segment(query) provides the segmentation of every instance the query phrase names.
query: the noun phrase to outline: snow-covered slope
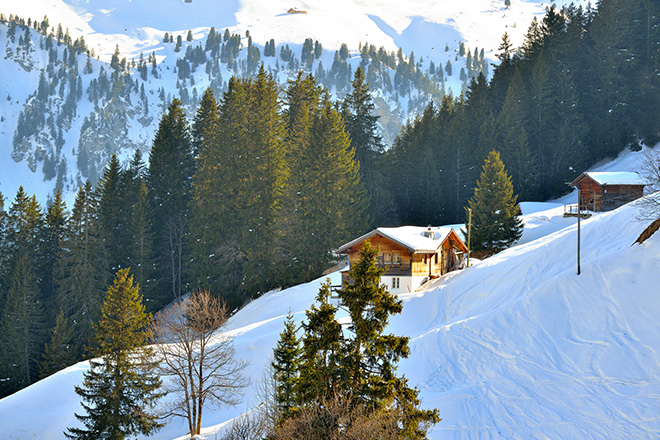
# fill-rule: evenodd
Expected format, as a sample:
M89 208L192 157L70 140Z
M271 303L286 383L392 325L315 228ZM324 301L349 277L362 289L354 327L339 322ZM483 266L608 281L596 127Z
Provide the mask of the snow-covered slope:
M436 280L426 290L402 296L404 312L392 320L390 331L410 337L411 357L400 364L400 370L421 390L424 406L439 408L443 419L430 433L433 439L502 438L529 439L605 438L609 439L652 438L660 437L660 417L656 414L660 387L660 330L657 324L660 308L657 287L660 283L660 236L654 236L642 245L631 245L648 224L637 220L637 205L628 205L612 212L600 214L582 222L582 275L576 275L576 235L575 224L511 249L467 269ZM73 413L80 410L73 386L80 382L86 363L80 363L0 401L0 437L11 439L60 439L62 430L74 423ZM246 373L257 383L290 309L300 321L313 301L321 280L268 294L246 306L231 319L226 331L234 335L238 355L252 362ZM211 408L203 414L208 439L229 420L257 404L253 387L246 390L244 403L234 408ZM175 420L152 438L169 439L185 436L185 426Z
M459 41L464 41L468 47L478 46L490 53L496 49L505 30L510 34L513 45L519 45L533 16L540 16L551 3L560 7L571 2L587 4L582 0L561 0L553 2L538 0L511 0L511 6L506 8L504 0L466 0L459 2L436 0L423 0L410 3L393 0L340 0L329 2L274 0L230 0L221 2L210 0L147 0L143 1L119 0L34 0L27 2L15 2L4 0L0 3L0 12L40 20L47 14L52 23L68 26L73 36L84 35L99 54L108 61L118 43L123 54L137 55L142 51L152 50L160 44L164 32L183 33L190 29L199 35L207 32L210 27L244 33L249 30L256 42L262 45L272 37L278 42L301 44L307 38L317 39L328 49L337 50L343 42L355 51L359 44L367 42L396 51L400 46L407 55L412 50L419 56L433 56L444 52L445 42L455 49ZM291 8L307 12L306 14L286 14Z

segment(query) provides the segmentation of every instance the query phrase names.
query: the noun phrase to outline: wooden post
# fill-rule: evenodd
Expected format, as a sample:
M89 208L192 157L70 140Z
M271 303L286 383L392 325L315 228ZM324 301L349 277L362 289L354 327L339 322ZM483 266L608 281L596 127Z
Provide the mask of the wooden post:
M468 241L467 245L468 249L467 258L467 266L469 269L470 265L470 251L471 231L471 222L472 212L471 208L468 208Z
M578 217L577 224L577 273L578 277L581 273L580 262L580 231L581 203L581 199L582 198L578 197L578 214L577 219Z

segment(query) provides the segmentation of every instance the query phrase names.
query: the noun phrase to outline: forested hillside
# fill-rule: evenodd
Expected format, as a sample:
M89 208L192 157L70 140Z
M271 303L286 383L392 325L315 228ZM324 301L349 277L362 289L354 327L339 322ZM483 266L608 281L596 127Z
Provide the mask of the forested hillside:
M173 99L179 100L187 117L192 119L206 89L211 88L217 97L228 90L230 78L254 79L261 64L271 74L279 87L284 88L300 71L313 74L317 83L330 91L334 99L341 99L349 93L355 70L360 67L374 94L374 111L381 116L378 129L389 145L405 120L424 108L429 99L439 100L449 91L444 84L449 80L466 88L469 80L482 72L488 75L489 65L483 49L466 47L462 41L454 54L446 46L446 63L415 57L414 53L393 52L366 42L356 50L344 44L336 51L326 51L319 41L308 38L300 45L278 44L273 37L263 46L254 45L250 32L239 34L213 28L196 41L191 30L178 35L163 33L160 52L141 52L137 57L126 59L117 46L109 63L102 62L81 36L74 39L61 24L51 23L47 16L39 19L0 15L0 45L5 47L5 57L0 70L9 79L5 85L7 103L0 112L0 135L11 141L11 158L19 167L3 166L8 172L0 178L0 192L13 192L21 185L20 176L29 176L30 186L42 202L53 197L56 189L61 189L66 200L72 200L77 188L88 179L95 185L112 154L118 154L121 163L126 165L137 148L145 154L149 151L159 119Z
M416 67L413 57L385 58L379 72L368 47L363 68L348 70L347 53L336 52L337 74L298 72L297 60L285 69L263 62L248 35L246 52L237 52L243 37L213 31L202 45L168 37L173 50L186 53L177 61L178 97L165 92L161 82L167 69L149 55L133 63L117 52L108 69L91 55L82 39L74 41L59 29L52 35L48 21L6 19L7 33L0 32L15 61L34 74L28 54L44 45L37 87L25 97L27 104L17 112L12 96L6 114L17 114L13 152L78 195L69 210L57 192L45 208L23 189L5 196L0 215L0 335L2 394L8 394L88 355L88 340L99 317L102 297L117 269L130 267L151 311L195 287L208 288L237 307L273 288L292 285L318 276L332 264L331 250L372 227L403 224L445 224L464 220L464 209L487 153L498 150L521 200L542 200L565 192L567 182L597 160L623 148L656 143L660 132L659 83L660 6L642 1L605 0L594 9L551 8L540 22L534 22L520 51L511 46L505 33L492 80L474 76L464 94L444 97L439 104L421 94L414 95L428 104L423 113L405 126L391 149L386 149L379 134L373 92L367 84L389 77L395 94L413 85L418 92L429 77ZM71 130L82 133L76 147L61 142ZM306 54L316 72L316 44L309 40ZM156 134L135 144L136 125ZM269 42L267 55L280 65L286 45L276 53ZM397 81L387 59L409 72ZM231 65L234 75L224 80L219 66ZM282 89L278 78L296 72ZM80 174L70 172L71 159L77 162ZM343 98L332 97L340 81Z
M520 200L546 200L568 191L567 184L598 159L615 155L624 147L639 149L642 142L652 147L660 138L660 4L641 1L603 0L593 9L570 6L560 9L550 8L542 20L533 22L520 49L513 48L505 33L500 46L499 60L490 82L481 76L473 80L464 94L456 99L444 98L440 104L431 101L424 112L405 126L393 147L383 158L383 168L388 170L388 180L398 208L399 221L404 224L439 224L465 221L463 209L470 196L484 160L490 150L499 150Z

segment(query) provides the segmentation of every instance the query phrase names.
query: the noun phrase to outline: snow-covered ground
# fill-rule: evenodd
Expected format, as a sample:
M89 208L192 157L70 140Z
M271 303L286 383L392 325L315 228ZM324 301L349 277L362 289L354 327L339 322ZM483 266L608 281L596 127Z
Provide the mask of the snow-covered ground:
M109 61L117 43L123 53L135 56L158 47L165 32L181 34L191 29L198 39L213 27L243 34L248 30L256 43L263 45L272 37L278 43L301 44L307 37L319 40L325 48L335 51L343 42L356 51L360 43L368 43L394 51L402 47L407 56L414 49L416 56L439 58L447 44L454 50L462 40L469 48L482 47L492 60L503 33L507 31L514 46L520 45L533 16L541 16L549 5L553 3L560 7L572 1L513 0L507 9L503 0L466 0L459 2L440 0L421 0L414 2L403 2L395 0L338 0L331 2L272 0L194 0L190 1L178 0L33 0L20 2L7 0L0 0L0 12L40 20L47 15L51 24L68 26L74 39L82 34L101 58ZM290 8L308 12L305 14L286 14ZM576 3L587 4L585 0L572 0Z
M612 212L599 214L582 222L582 275L576 275L576 219L563 219L560 205L523 204L526 229L523 243L464 270L434 281L424 290L399 297L404 301L403 313L391 320L390 331L410 337L411 357L401 363L399 371L421 390L424 406L439 408L443 419L429 434L434 439L509 438L575 439L580 438L639 439L660 437L660 418L657 411L660 393L660 330L656 322L660 312L660 297L656 294L660 279L660 235L652 237L645 244L631 246L649 222L638 221L638 204L630 204ZM63 429L76 423L72 413L81 411L73 387L80 382L87 365L84 361L0 401L0 439L61 439ZM248 305L231 318L225 331L233 334L238 355L252 363L245 373L258 383L290 309L300 321L313 301L322 279L266 295ZM204 414L205 434L210 439L232 418L259 404L252 386L246 390L242 405L231 408L208 408ZM159 439L185 438L185 425L176 419L152 438ZM340 281L336 273L331 276L334 285Z

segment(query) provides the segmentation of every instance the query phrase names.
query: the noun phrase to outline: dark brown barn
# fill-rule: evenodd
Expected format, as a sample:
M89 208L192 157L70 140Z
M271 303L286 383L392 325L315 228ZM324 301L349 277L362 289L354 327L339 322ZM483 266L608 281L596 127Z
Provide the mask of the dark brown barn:
M646 182L637 172L584 172L569 185L578 188L578 198L581 210L589 210L597 212L613 210L629 202L642 197Z

